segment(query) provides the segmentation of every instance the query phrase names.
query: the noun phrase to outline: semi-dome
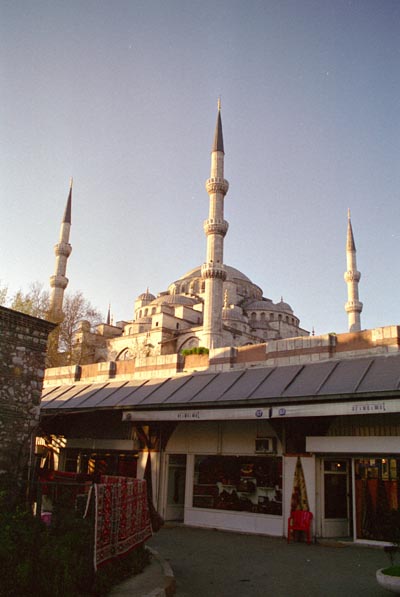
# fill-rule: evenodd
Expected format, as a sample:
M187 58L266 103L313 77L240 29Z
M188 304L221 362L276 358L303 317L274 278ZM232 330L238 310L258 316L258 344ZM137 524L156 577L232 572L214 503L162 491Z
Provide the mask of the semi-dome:
M233 320L245 322L248 319L243 315L243 311L240 307L233 305L229 305L231 306L225 307L223 308L222 313L222 319L225 320Z
M277 310L277 305L273 303L271 299L267 299L263 300L254 300L246 301L245 305L244 306L246 310L250 310L273 311Z
M163 304L176 305L183 305L192 306L200 301L194 297L185 296L180 294L163 294L151 301L151 305L159 305Z

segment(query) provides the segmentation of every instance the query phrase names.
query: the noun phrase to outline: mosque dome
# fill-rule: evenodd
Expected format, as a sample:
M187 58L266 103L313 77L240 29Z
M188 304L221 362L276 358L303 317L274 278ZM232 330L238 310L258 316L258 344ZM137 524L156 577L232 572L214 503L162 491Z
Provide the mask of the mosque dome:
M279 310L291 313L293 313L293 310L291 306L287 303L283 301L283 298L281 298L281 300L278 304L277 302L277 307Z
M225 270L227 275L224 283L224 287L231 285L235 286L236 292L240 299L262 299L262 289L251 281L247 276L235 268L228 265L224 265ZM169 285L168 290L169 293L186 294L191 294L203 297L204 293L204 281L201 275L201 267L199 266L189 271L174 282Z
M146 301L150 302L154 300L156 297L152 294L150 293L148 289L144 293L140 294L137 298L138 301Z

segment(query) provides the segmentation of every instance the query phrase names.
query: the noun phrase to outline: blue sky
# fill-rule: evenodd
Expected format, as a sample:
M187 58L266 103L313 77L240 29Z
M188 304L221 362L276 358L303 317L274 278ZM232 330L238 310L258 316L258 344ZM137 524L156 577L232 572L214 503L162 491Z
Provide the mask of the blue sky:
M347 298L344 280L347 210L350 206L357 248L363 328L400 323L400 230L400 113L400 3L396 0L229 0L112 1L2 0L0 7L0 279L12 292L37 280L46 286L54 268L53 246L57 240L71 175L74 179L71 242L73 249L68 266L69 290L79 290L105 314L110 300L114 320L132 319L134 298L148 287L155 294L205 259L206 241L201 224L208 214L208 196L203 185L210 172L210 152L217 111L217 97L221 96L225 151L225 174L231 185L225 204L225 217L231 225L225 240L225 262L247 274L272 299L289 301L304 327L319 333L348 330L344 304Z

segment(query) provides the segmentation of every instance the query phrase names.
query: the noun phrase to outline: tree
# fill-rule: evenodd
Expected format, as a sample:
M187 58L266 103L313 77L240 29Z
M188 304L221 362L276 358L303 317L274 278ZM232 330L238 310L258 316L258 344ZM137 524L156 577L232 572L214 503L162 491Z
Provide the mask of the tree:
M8 287L6 286L2 286L0 283L0 305L5 305L6 303L8 291Z
M40 318L45 319L49 308L49 292L43 289L43 285L38 282L34 282L29 287L28 292L24 293L21 289L16 292L11 301L10 307L15 310Z
M100 313L92 306L88 300L84 298L83 293L79 291L72 294L65 294L63 305L64 318L60 326L59 335L59 351L65 354L70 363L78 363L84 355L82 353L82 348L77 349L74 339L79 327L80 322L85 321L89 323L91 328L101 323L102 317Z
M74 338L81 321L87 321L91 329L102 322L102 314L84 297L82 292L78 291L74 293L66 293L64 297L63 306L64 319L61 323L49 336L49 341L46 365L51 367L63 365L79 363L85 354L82 346L77 347ZM5 304L15 310L43 319L48 319L50 300L49 292L43 288L42 284L34 281L26 292L19 290L8 300L8 287L0 285L0 304Z

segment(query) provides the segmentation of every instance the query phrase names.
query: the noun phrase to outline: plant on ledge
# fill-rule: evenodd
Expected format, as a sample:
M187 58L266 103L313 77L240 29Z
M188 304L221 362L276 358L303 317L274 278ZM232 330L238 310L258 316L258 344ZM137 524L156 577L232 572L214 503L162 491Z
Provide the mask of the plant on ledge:
M184 356L188 356L194 354L200 355L209 354L209 349L205 347L199 346L200 347L195 347L181 350L181 354Z

